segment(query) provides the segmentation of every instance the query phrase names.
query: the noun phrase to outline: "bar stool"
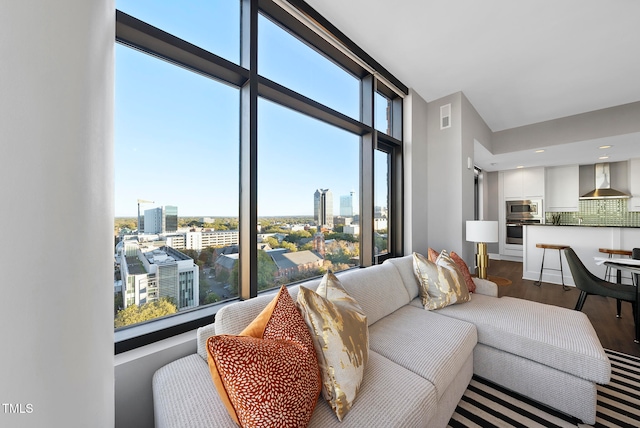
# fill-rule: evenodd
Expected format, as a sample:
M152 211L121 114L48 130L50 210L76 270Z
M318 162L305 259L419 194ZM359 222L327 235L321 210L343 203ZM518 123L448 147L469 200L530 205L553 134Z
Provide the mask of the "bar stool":
M630 257L632 256L632 251L617 249L599 248L600 253L608 254L608 258L611 259L615 255ZM603 280L604 279L610 283L611 270L615 269L608 265L607 264ZM621 319L621 301L617 299L616 301L617 307L617 312L616 317ZM616 282L622 285L622 274L621 270L617 269L616 276ZM633 277L624 277L631 279L633 283Z
M540 272L539 279L538 281L534 282L534 285L540 286L543 272L544 268L545 269L544 265L545 255L547 249L554 250L558 250L560 266L560 269L550 268L545 268L548 270L555 270L561 272L561 278L563 289L566 291L570 289L564 283L564 278L562 264L562 251L567 248L571 247L567 245L551 244L537 243L536 248L543 248L543 254Z
M599 248L599 252L602 253L608 254L608 258L611 259L614 255L618 255L622 256L631 257L632 251L617 249ZM610 282L611 271L612 267L608 265L606 267L605 274L603 279ZM621 283L622 279L622 275L620 270L617 270L616 278L618 283ZM633 279L630 276L629 279Z

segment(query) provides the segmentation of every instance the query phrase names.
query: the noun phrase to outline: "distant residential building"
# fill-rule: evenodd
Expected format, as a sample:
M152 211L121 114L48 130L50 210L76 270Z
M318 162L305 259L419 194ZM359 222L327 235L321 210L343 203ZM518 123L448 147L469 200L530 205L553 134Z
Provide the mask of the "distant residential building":
M352 224L348 225L345 225L343 229L343 233L352 235L356 236L359 235L359 224Z
M387 218L375 217L373 220L374 229L375 231L386 230L388 227L388 222Z
M158 235L158 239L165 239L167 245L177 249L191 249L199 251L208 247L219 247L239 244L239 230L223 230L219 231L209 230L204 231L186 231L163 235Z
M334 225L349 225L353 223L354 221L353 217L349 217L338 216L334 217Z
M388 212L387 207L379 206L375 206L374 209L374 217L382 217L387 218L388 216Z
M172 232L176 232L178 229L178 206L168 206L164 206L150 209L144 211L144 234L156 234Z
M353 217L354 213L354 209L353 205L354 195L355 192L351 191L349 195L344 195L340 197L340 216L347 217Z
M215 274L216 272L216 278L221 272L225 271L231 275L234 267L237 262L239 257L239 253L233 253L229 254L221 254L216 260L214 264Z
M162 298L170 298L176 305L179 311L198 306L199 302L199 282L198 267L191 258L173 248L167 246L157 247L158 242L142 243L130 240L125 242L121 249L120 263L123 291L123 302L125 308L134 304L139 305L156 301Z
M308 250L293 252L288 252L272 250L267 252L277 266L276 279L287 278L293 277L302 273L322 268L324 259L316 253Z
M333 226L333 193L328 189L317 189L314 195L314 220L318 226L332 228Z

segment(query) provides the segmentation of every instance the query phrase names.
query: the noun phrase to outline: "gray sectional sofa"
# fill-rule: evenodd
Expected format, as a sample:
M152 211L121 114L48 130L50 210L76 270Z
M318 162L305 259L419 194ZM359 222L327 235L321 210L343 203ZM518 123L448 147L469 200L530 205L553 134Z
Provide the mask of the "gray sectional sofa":
M310 421L310 427L445 427L474 374L482 377L591 424L595 422L596 383L605 384L610 380L610 363L587 317L581 312L508 297L498 298L496 284L475 278L477 289L470 302L450 306L434 311L427 311L422 307L411 255L386 261L381 265L349 271L337 275L343 286L360 304L367 316L369 327L370 353L361 388L352 409L341 423L321 396ZM209 374L205 344L208 337L214 334L239 334L273 298L271 293L224 307L217 314L215 323L198 330L198 353L170 363L157 371L153 379L155 422L157 428L213 427L236 428L219 398ZM308 288L316 289L319 279L302 284ZM295 301L298 289L296 285L288 290Z

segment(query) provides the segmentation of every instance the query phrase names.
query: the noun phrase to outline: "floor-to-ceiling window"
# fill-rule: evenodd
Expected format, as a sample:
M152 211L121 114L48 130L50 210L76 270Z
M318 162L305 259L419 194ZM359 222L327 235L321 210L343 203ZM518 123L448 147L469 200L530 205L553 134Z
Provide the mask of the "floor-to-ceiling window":
M335 271L374 264L402 252L402 109L403 85L305 4L299 1L279 2L248 0L169 2L118 0L116 34L116 142L114 258L114 307L117 352L145 342L138 338L156 330L158 315L163 321L162 330L177 332L193 327L227 300L255 297L259 291Z

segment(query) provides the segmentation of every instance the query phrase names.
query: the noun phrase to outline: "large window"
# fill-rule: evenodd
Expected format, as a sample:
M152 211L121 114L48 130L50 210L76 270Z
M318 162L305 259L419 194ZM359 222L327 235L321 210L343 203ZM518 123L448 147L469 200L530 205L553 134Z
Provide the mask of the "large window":
M258 31L258 73L307 97L315 100L354 119L360 119L360 83L358 79L292 35L263 15L260 15Z
M353 205L357 197L353 191L359 187L359 137L353 134L265 100L261 99L258 106L258 199L259 241L262 252L270 257L259 257L259 290L324 274L329 269L336 272L360 265L359 244L358 207ZM268 271L270 276L263 275Z
M220 304L236 298L253 298L262 290L318 276L330 269L336 271L378 263L385 257L401 255L402 141L401 100L406 88L302 1L292 1L298 12L290 13L274 2L253 0L209 2L158 2L118 0L116 30L116 123L114 313L116 332L116 353L208 323ZM307 15L310 19L300 20L294 16Z

